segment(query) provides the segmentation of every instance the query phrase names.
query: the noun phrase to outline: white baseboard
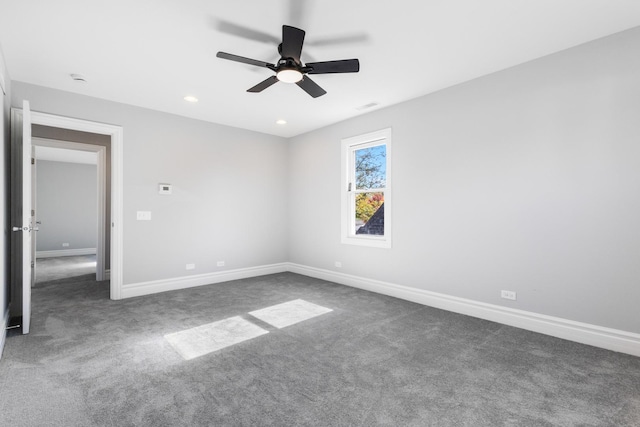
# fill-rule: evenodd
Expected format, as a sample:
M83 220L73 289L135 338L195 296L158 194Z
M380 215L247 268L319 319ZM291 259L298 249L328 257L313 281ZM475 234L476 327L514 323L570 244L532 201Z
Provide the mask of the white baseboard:
M9 311L8 308L2 319L0 334L0 358L1 360L4 348L4 346L6 341L7 329L9 322Z
M122 298L127 298L168 291L188 288L241 279L279 273L287 271L287 263L276 264L224 271L166 279L123 285L121 293Z
M499 306L395 284L386 282L369 279L292 263L288 263L288 271L382 294L453 312L471 316L568 340L640 357L640 334L633 333L526 311Z
M77 249L56 250L42 251L36 251L36 258L47 258L56 257L75 256L96 254L96 248L81 248Z
M483 319L589 345L640 357L640 334L623 331L546 315L476 301L405 286L292 263L275 264L182 277L122 285L122 298L126 298L217 283L284 272L288 271L406 300L421 304Z

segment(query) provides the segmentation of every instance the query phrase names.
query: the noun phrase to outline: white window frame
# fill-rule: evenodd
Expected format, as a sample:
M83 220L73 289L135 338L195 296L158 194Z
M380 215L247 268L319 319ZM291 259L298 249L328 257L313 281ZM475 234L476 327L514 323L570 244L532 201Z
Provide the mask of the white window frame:
M344 139L341 142L341 161L342 165L341 180L341 243L347 244L383 248L391 248L392 210L393 210L391 185L391 127L381 130ZM355 209L355 188L350 188L355 186L355 161L354 156L356 150L381 145L386 145L386 187L377 190L384 192L384 236L379 236L362 234L357 236L354 225Z

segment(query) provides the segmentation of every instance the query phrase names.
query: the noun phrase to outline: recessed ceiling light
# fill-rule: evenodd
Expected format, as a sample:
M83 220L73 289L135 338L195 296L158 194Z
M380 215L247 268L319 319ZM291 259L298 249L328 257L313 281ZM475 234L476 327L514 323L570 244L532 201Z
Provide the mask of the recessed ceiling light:
M184 100L189 102L194 103L198 102L198 98L197 98L194 96L189 95L184 97Z
M283 125L287 124L287 121L282 119L280 119L276 121L276 124L281 125Z

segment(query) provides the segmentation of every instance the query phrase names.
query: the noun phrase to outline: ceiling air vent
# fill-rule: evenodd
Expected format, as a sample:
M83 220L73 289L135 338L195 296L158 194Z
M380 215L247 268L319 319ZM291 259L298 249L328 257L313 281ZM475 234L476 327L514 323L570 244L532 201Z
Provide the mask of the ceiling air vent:
M366 104L359 107L356 107L357 110L363 110L375 107L375 106L380 105L376 102L373 102Z
M70 74L70 76L74 81L86 83L87 82L86 78L82 75L78 74Z

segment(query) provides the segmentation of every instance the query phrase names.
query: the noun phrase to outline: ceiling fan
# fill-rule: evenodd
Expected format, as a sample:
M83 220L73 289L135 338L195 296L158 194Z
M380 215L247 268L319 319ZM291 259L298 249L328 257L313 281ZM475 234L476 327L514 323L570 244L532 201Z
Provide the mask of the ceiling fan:
M305 31L295 27L283 25L282 36L282 41L278 47L278 51L281 57L276 64L269 63L223 52L218 52L216 57L261 67L267 68L277 73L252 87L246 92L258 93L278 82L295 83L311 96L315 98L323 95L327 92L306 75L311 74L348 73L359 72L359 59L337 60L302 64L300 58L305 36Z

